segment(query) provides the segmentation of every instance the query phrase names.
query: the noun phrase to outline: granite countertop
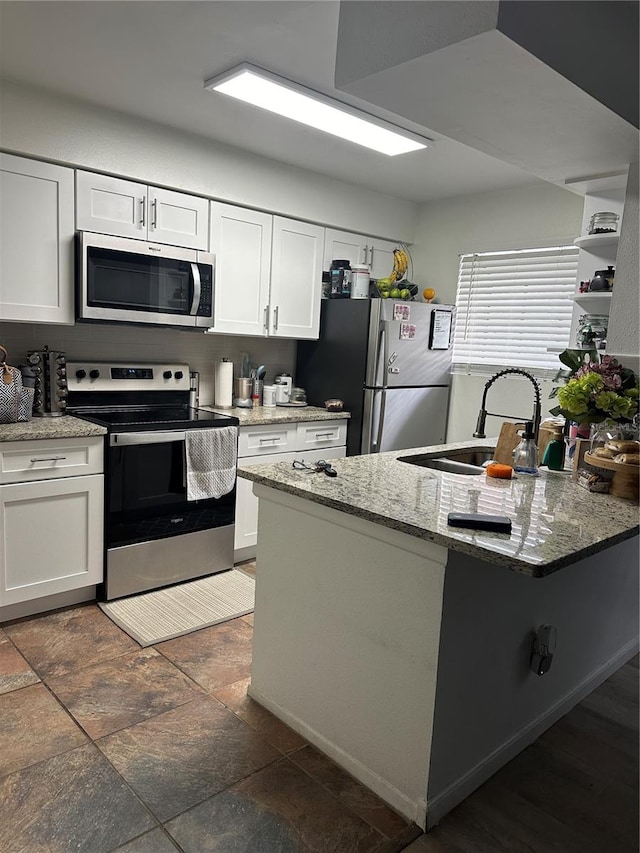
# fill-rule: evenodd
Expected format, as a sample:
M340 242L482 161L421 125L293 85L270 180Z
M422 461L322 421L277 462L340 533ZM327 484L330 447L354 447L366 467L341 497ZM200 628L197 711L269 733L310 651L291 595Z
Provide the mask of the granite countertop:
M233 416L238 418L241 426L311 421L343 419L351 418L349 412L330 412L323 408L311 406L301 407L266 407L260 406L252 409L235 407L225 409L213 406L199 406L207 411Z
M12 441L57 439L81 437L101 436L107 433L106 428L75 417L70 415L64 415L59 417L41 418L32 417L31 421L8 424L0 424L0 442Z
M539 477L517 476L511 480L447 473L402 462L397 457L452 449L495 446L495 439L442 445L331 460L338 477L293 470L289 463L264 464L238 469L239 476L270 487L444 546L534 577L542 577L637 534L639 527L638 507L634 503L606 495L590 493L576 484L569 471L553 472L542 468ZM447 516L450 511L505 515L511 518L513 526L511 535L448 527Z

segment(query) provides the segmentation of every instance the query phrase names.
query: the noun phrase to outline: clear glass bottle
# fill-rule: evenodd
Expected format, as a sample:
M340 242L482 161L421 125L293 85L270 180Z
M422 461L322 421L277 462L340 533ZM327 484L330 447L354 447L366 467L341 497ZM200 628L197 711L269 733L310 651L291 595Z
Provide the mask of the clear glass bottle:
M516 473L526 474L534 476L538 476L538 451L533 430L533 422L527 422L521 441L513 452L514 464L514 469Z

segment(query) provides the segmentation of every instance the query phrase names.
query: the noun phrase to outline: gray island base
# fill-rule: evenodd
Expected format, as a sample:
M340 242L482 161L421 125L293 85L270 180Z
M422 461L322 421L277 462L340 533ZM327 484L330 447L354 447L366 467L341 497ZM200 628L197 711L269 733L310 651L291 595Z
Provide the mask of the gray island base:
M416 468L397 461L398 452L337 460L338 478L293 471L286 464L258 466L244 471L260 500L253 662L250 695L410 820L427 830L627 661L638 650L638 507L581 491L568 475L545 475L523 488L516 481L497 487L486 479ZM513 534L446 530L446 515L449 510L489 512L489 507L515 516ZM557 646L550 670L542 677L530 670L533 635L544 623L557 627ZM369 490L375 480L387 483L385 495ZM508 511L512 500L520 501L519 515ZM395 495L383 520L381 504ZM352 504L345 499L351 482ZM394 474L402 481L403 499Z

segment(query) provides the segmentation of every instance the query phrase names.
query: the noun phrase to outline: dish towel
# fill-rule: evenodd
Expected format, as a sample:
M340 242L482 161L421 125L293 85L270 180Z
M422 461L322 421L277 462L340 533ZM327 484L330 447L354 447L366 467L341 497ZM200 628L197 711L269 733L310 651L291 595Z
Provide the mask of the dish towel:
M185 442L186 451L187 501L215 498L219 498L233 489L236 478L237 446L238 429L235 425L210 429L197 429L187 430Z

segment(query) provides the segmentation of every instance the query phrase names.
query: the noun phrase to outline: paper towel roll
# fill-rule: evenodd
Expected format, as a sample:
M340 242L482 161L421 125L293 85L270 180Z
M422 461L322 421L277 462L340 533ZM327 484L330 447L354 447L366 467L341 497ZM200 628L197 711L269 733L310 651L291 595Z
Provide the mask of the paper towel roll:
M230 360L224 359L216 364L215 379L215 391L214 395L216 407L228 408L232 407L233 397L233 364Z

